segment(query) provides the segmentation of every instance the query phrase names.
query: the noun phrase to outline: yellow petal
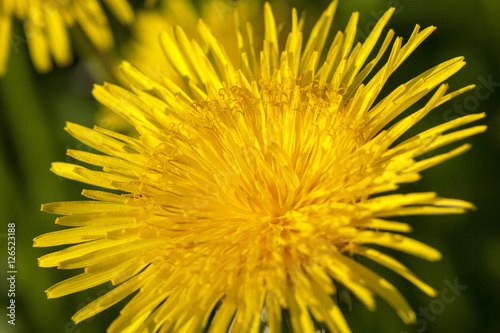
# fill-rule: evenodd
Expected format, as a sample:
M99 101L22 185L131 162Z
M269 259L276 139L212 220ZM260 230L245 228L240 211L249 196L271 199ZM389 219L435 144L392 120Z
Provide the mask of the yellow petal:
M108 292L94 301L88 304L77 312L71 319L77 324L101 312L117 303L134 292L138 289L142 287L148 280L148 278L144 276L144 272L143 274L134 276L134 277Z
M72 60L69 38L66 29L66 27L60 14L56 10L49 9L47 13L48 18L47 28L48 44L55 61L58 66L64 66L69 64Z
M432 261L441 260L441 255L438 251L431 247L418 241L409 238L401 235L384 232L362 231L355 236L354 241L360 244L376 244L408 253Z
M437 292L431 287L423 282L405 266L395 259L378 251L374 249L367 248L362 246L356 246L354 249L355 253L362 255L375 261L383 265L399 274L407 279L418 287L427 294L432 297L437 296Z
M10 45L11 29L11 20L8 16L0 15L0 76L4 75L6 71Z
M46 290L47 296L49 298L55 298L63 296L83 290L88 289L101 284L108 281L116 275L120 274L120 268L127 265L129 262L125 262L115 267L110 267L106 270L96 273L84 273L65 280L57 284Z
M115 15L120 21L124 25L132 23L134 19L134 13L131 7L127 1L125 0L104 0L108 6L113 12Z
M45 234L39 236L34 239L34 247L45 247L84 242L105 238L106 234L114 230L135 226L135 223L126 224L117 226L116 225L81 227L70 229L66 229Z

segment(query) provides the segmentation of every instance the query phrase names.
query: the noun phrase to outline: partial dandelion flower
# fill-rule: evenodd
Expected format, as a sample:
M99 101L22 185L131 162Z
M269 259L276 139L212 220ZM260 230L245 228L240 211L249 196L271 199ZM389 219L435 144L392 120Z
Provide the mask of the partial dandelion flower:
M69 64L72 60L72 53L67 28L79 24L94 46L101 51L110 49L113 45L113 39L105 13L103 8L98 0L2 0L0 7L0 75L5 74L11 43L19 44L19 40L25 40L28 46L32 61L37 71L43 73L52 70L52 60L61 67ZM130 24L134 18L134 14L127 0L104 0L107 6L119 20L123 24ZM11 30L14 18L21 19L24 23L25 37L13 36Z
M376 294L390 304L406 324L414 321L416 316L403 296L391 283L354 259L354 255L369 258L406 278L431 297L437 293L400 262L379 250L385 247L433 261L442 258L438 250L401 234L410 231L409 224L393 220L407 215L456 214L474 207L462 200L442 198L433 192L393 193L402 184L418 181L420 172L468 150L469 144L437 154L436 149L485 130L485 126L457 128L482 118L485 114L472 114L444 123L404 140L397 140L434 108L473 87L469 86L448 94L445 81L465 65L462 56L446 61L415 77L384 96L379 95L388 78L435 28L415 28L406 43L391 30L382 38L381 47L369 58L394 9L386 11L363 44L355 42L358 13L353 14L344 32L338 32L330 46L326 44L337 2L333 2L322 15L306 41L302 33L303 22L292 9L291 30L284 46L279 44L278 31L270 4L264 6L265 39L261 50L256 49L250 26L237 22L239 65L227 58L227 49L201 20L197 28L209 48L207 53L179 27L161 35L160 41L182 84L160 73L161 81L155 81L125 61L120 68L129 81L128 90L111 84L95 87L93 94L98 100L131 123L141 136L134 138L98 127L91 129L68 122L66 129L72 136L103 154L69 150L68 155L94 168L68 163L54 163L51 171L61 176L105 189L82 191L89 200L43 204L42 211L60 215L55 223L69 228L36 237L34 246L75 245L39 258L39 266L86 270L47 289L48 298L60 297L110 281L116 288L78 311L72 318L77 324L135 293L109 328L109 332L228 332L259 332L263 317L270 333L280 332L286 319L294 332L314 332L319 322L333 332L350 332L335 298L339 288L346 288L372 311ZM432 91L432 95L422 108L398 117ZM387 63L376 66L387 51Z
M197 27L200 16L215 36L220 36L219 41L225 45L231 45L237 43L237 36L235 30L227 28L234 26L234 14L236 10L245 14L246 19L252 21L258 18L261 13L261 7L255 1L243 0L236 1L208 0L199 3L199 9L192 1L180 0L164 0L159 2L158 7L150 9L145 8L137 11L135 20L131 27L132 35L128 42L123 45L122 49L123 59L131 63L150 78L161 82L163 74L178 84L182 84L183 79L177 75L176 71L165 56L161 45L158 41L162 32L169 31L172 35L176 25L182 25L186 36L197 36ZM124 133L133 132L131 125L111 110L102 106L95 115L96 123L108 128ZM231 48L227 55L234 64L238 61L239 55L237 48ZM123 85L128 84L128 80L123 75L117 65L115 72L116 79ZM209 46L202 42L201 46L205 53L209 51ZM120 60L116 59L116 63L118 66Z

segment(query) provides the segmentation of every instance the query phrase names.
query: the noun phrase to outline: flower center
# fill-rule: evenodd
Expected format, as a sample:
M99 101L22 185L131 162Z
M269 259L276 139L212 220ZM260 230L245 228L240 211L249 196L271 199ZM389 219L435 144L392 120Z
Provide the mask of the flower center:
M360 125L353 126L352 115L348 114L340 92L330 90L329 86L308 85L302 88L296 80L279 81L260 82L260 89L235 87L210 94L206 100L193 104L192 109L186 111L180 124L162 133L161 144L150 152L151 173L146 176L148 186L160 191L162 195L155 195L154 201L169 212L178 214L170 217L175 221L191 222L195 219L204 219L245 223L249 221L277 225L288 224L293 214L304 214L309 207L324 204L329 201L344 202L357 200L359 193L344 193L345 186L358 179L351 174L360 170L350 170L352 153L364 142Z

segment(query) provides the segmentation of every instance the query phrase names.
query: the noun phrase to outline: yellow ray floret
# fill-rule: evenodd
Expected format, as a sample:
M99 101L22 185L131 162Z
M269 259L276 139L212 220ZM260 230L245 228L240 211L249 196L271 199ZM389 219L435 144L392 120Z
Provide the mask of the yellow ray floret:
M416 27L406 42L388 32L377 52L373 50L394 10L387 10L365 42L354 44L358 14L354 13L344 32L338 32L331 45L326 44L337 2L333 1L315 25L307 41L303 43L302 22L293 9L291 31L283 47L271 6L264 5L265 36L262 49L255 49L251 25L242 23L238 13L235 19L241 60L237 63L229 58L227 48L201 20L198 27L203 44L191 38L178 26L164 32L158 41L173 72L149 76L125 61L120 68L129 82L127 89L110 84L95 87L93 94L100 102L127 120L140 133L137 139L97 127L90 129L69 122L65 130L97 152L69 150L67 154L80 163L53 163L52 172L64 177L113 191L83 190L86 201L50 203L42 206L43 211L59 215L55 223L69 228L36 237L35 246L74 245L39 258L39 266L64 269L85 268L83 273L47 289L48 297L58 297L110 281L116 288L74 314L73 320L78 323L135 294L108 329L114 332L258 332L263 324L273 333L280 332L285 319L295 332L315 332L320 322L332 332L350 332L337 302L338 288L346 288L369 309L374 311L376 294L390 304L406 324L415 320L415 313L395 286L354 259L354 255L365 257L396 272L432 297L437 292L417 277L409 268L380 250L385 247L433 261L442 258L438 250L401 234L412 230L409 224L391 219L408 215L455 214L474 208L469 202L439 197L435 192L393 193L402 184L419 180L421 171L441 163L470 149L468 143L445 152L435 150L486 130L484 126L462 127L485 116L481 114L466 115L408 138L407 131L432 110L474 86L447 93L448 86L442 83L466 64L461 56L442 63L394 89L384 97L379 94L390 76L434 29ZM430 93L430 99L418 110L414 105ZM387 50L387 63L376 66Z
M99 51L107 50L113 46L113 40L108 22L104 10L98 0L67 0L63 1L33 0L2 0L0 11L0 75L4 74L7 69L7 59L12 40L26 40L33 63L37 71L43 73L52 70L52 61L61 67L69 64L72 60L72 55L68 29L78 23L91 41ZM127 0L103 0L123 25L133 22L134 14L130 5ZM15 18L24 21L25 36L13 38L11 30L12 20Z

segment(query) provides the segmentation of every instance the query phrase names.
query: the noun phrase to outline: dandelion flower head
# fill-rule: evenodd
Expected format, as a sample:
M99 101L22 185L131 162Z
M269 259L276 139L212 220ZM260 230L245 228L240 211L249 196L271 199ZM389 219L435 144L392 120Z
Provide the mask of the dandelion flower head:
M139 134L138 139L98 127L91 129L68 122L66 130L74 137L101 153L69 150L68 155L97 169L76 163L54 163L51 170L58 175L105 189L82 191L89 200L44 204L41 210L60 215L55 223L69 228L36 237L35 246L74 245L39 258L39 266L66 269L85 268L84 272L47 289L48 298L59 297L111 281L115 288L77 312L72 319L78 323L102 311L130 295L134 295L109 327L109 332L227 332L260 332L262 317L271 333L281 332L286 315L294 332L314 332L317 322L334 332L350 332L335 297L339 287L346 288L369 309L375 309L375 294L387 301L407 324L415 320L415 314L399 291L388 281L354 259L353 255L366 257L398 273L432 296L437 293L398 261L379 249L394 249L432 261L440 259L439 251L403 235L411 226L392 219L410 215L462 213L473 206L465 201L438 197L434 192L393 194L401 184L418 181L420 172L468 150L468 143L441 154L426 154L443 146L486 130L484 126L457 129L484 116L475 113L438 125L401 142L396 140L434 108L472 87L449 92L443 82L465 65L461 56L442 63L403 84L385 96L379 95L387 79L435 28L416 28L405 43L390 29L382 39L380 48L370 56L394 10L387 10L363 43L355 43L358 13L353 14L344 32L338 32L330 45L326 44L337 2L328 7L305 40L302 32L303 20L292 10L291 28L284 45L279 42L278 29L269 3L264 6L265 33L262 50L256 48L251 25L236 20L238 63L228 59L226 48L202 20L197 27L207 50L176 25L159 37L165 56L178 75L175 81L160 72L155 80L125 61L120 68L130 82L127 89L110 84L95 87L93 94L103 104L130 122ZM423 107L403 117L397 117L433 91ZM376 67L386 53L386 63Z
M52 69L52 60L61 67L69 64L72 60L72 56L69 35L67 29L78 23L86 35L97 49L101 51L106 50L113 46L113 39L105 13L99 0L1 0L0 5L0 75L6 71L6 64L11 44L22 44L27 43L32 60L37 71L44 73ZM127 0L103 0L119 21L124 24L133 22L134 14ZM14 18L24 21L25 36L17 36L11 32Z

